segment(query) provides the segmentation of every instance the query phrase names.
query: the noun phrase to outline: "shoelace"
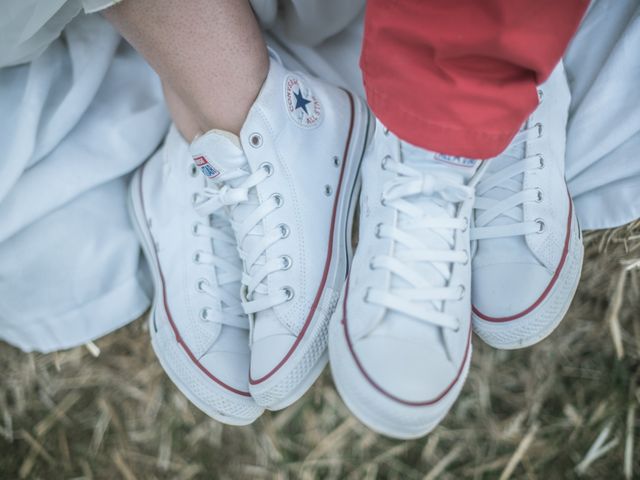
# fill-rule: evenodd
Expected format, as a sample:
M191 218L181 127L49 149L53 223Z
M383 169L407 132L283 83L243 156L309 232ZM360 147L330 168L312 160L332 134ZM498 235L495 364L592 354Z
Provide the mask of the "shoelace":
M535 154L513 162L509 166L494 173L486 175L478 184L476 188L476 199L474 204L475 224L471 231L471 240L478 240L494 238L525 235L542 231L544 227L543 219L537 219L533 221L524 221L523 205L527 202L538 202L542 200L542 191L538 188L523 189L522 182L513 178L530 171L544 168L544 161L541 155ZM519 132L503 155L515 157L518 146L541 137L542 133L542 126L537 124ZM504 189L513 193L502 200L487 198L486 194L496 188ZM509 217L514 222L504 225L488 225L500 216Z
M272 174L273 170L272 164L264 163L253 174L240 170L225 181L243 179L241 183L232 188L228 183L219 188L213 187L205 188L196 204L196 209L204 214L212 213L224 207L229 207L231 224L238 240L240 256L245 266L241 279L246 300L243 306L245 314L252 314L281 304L291 299L294 291L290 288L286 287L274 292L269 292L265 280L272 273L290 268L291 262L290 257L280 257L265 261L265 253L276 242L288 236L289 228L285 225L280 225L265 234L261 223L264 218L282 206L283 200L279 194L275 194L262 202L258 202L255 187ZM240 203L256 206L252 212L239 221L235 214ZM260 240L249 249L247 245L248 236L261 236Z
M384 205L396 209L401 226L378 224L376 235L393 241L395 254L374 256L371 261L371 267L385 269L404 280L410 287L385 289L371 288L367 293L366 301L402 313L425 323L455 330L459 329L459 319L441 311L442 302L462 298L464 286L449 286L452 262L464 264L469 261L469 252L455 249L455 231L468 229L469 219L454 217L443 204L438 209L440 216L426 215L421 207L412 203L408 198L417 195L434 196L434 203L444 204L462 201L473 198L474 188L463 184L458 176L439 172L425 173L387 157L384 168L397 174L396 178L385 185L382 201ZM425 244L424 240L413 232L428 229L444 241L449 249L434 249ZM426 262L444 281L445 287L434 286L416 267L417 262ZM406 248L397 252L397 244ZM425 308L428 301L433 308Z
M217 288L213 287L208 279L202 278L197 281L196 290L213 298L220 307L218 308L206 307L201 310L200 315L201 320L219 323L247 330L249 326L241 304L236 294L223 287L227 285L241 281L242 273L240 268L227 260L211 252L199 250L194 252L193 260L196 264L213 266L216 270ZM199 222L193 225L192 235L206 237L217 242L224 243L234 249L235 243L230 227L219 214L214 213L207 216L209 224Z

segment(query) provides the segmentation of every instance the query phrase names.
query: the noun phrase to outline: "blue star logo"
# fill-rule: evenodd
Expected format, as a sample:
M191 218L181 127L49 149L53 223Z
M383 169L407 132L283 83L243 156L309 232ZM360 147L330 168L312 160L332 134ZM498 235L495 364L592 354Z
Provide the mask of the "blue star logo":
M311 101L304 98L302 94L300 88L296 94L294 91L294 95L296 99L296 104L295 108L296 110L300 108L308 115L307 104L311 103Z

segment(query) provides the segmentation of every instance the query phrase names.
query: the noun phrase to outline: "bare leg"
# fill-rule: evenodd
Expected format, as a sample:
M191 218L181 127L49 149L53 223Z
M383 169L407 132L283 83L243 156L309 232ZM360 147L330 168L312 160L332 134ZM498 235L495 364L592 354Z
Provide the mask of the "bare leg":
M266 77L268 69L268 57L265 43L255 17L247 0L183 0L179 2L168 0L125 0L104 11L104 15L149 63L161 78L169 107L176 125L188 141L199 133L215 128L238 133Z

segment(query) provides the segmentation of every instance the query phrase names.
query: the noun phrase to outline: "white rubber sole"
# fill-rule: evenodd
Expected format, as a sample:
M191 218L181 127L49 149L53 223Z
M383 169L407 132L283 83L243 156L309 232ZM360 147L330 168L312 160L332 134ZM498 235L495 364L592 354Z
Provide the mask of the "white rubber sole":
M155 297L149 317L149 328L152 346L161 365L173 383L192 403L207 415L225 424L238 426L252 424L265 410L258 406L252 398L233 393L216 383L202 372L179 343L166 315L162 297L163 287L153 240L147 226L140 193L141 168L132 177L129 192L129 213L152 273L155 292Z
M309 324L309 329L300 343L283 366L269 378L259 383L250 383L250 391L258 404L270 410L279 410L285 408L301 398L321 374L328 361L327 349L329 320L335 309L339 298L339 292L346 278L352 253L350 228L353 224L353 216L356 208L360 168L367 144L372 134L374 126L370 112L362 100L352 95L354 103L354 121L350 149L344 164L344 170L336 212L331 263L324 288L315 313Z
M468 374L472 353L472 345L470 344L462 371L454 384L444 397L430 405L408 405L392 399L373 386L361 372L351 353L344 333L342 305L344 298L344 291L339 306L331 321L329 351L331 367L334 383L341 397L351 412L366 426L376 432L389 437L406 440L419 438L428 434L443 420L457 399L465 383Z
M473 312L472 319L474 331L481 339L494 348L503 349L516 349L523 348L536 344L550 335L557 327L563 319L571 304L579 283L582 267L584 251L580 229L574 210L572 215L572 219L568 252L561 272L553 288L539 306L527 315L511 321L499 322L484 320Z

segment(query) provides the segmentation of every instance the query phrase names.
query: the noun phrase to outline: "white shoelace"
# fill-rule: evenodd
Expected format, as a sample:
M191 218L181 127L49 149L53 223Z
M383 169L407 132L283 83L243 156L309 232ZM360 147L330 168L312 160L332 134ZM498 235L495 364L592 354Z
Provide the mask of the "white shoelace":
M464 286L450 286L451 264L456 263L464 264L470 260L468 251L455 250L455 230L464 231L469 225L468 219L455 217L452 204L473 198L474 188L464 184L460 176L438 170L424 172L388 157L384 168L397 174L396 178L385 185L382 200L385 206L396 209L398 214L398 226L379 224L376 235L392 240L394 253L390 255L379 255L372 258L370 267L385 269L405 282L409 287L384 289L372 288L367 292L367 301L404 314L428 324L455 330L459 329L459 319L442 311L443 302L460 299L464 291ZM410 198L419 195L429 197L437 215L425 214L422 206L414 204ZM444 286L435 286L418 268L418 264L427 264L443 281ZM438 243L449 248L434 248L426 243L419 233L427 229L439 239Z
M240 268L224 258L211 252L199 250L194 252L193 261L198 264L211 266L216 269L217 288L213 287L208 279L202 278L197 281L196 289L200 292L209 296L215 300L218 308L206 307L200 311L201 320L213 322L248 330L249 326L241 304L236 293L226 286L241 281L242 272ZM212 242L223 243L231 248L235 248L235 240L229 226L219 214L214 213L207 216L208 224L200 222L194 224L192 234L196 236L209 238Z
M537 125L524 129L517 134L507 150L502 154L515 159L508 166L494 173L488 174L479 182L476 188L476 199L474 204L475 224L471 231L471 240L477 240L525 235L542 231L544 223L540 218L533 221L524 221L524 214L523 205L527 202L538 202L542 200L543 192L538 188L523 189L522 181L515 179L527 172L544 168L544 159L538 154L522 158L522 154L517 151L527 142L540 138L542 134L542 125ZM486 195L494 189L503 189L511 193L501 200L491 198ZM507 224L488 225L499 217L507 217L513 221Z
M265 261L265 253L275 243L288 235L290 229L285 225L281 225L265 233L262 226L262 220L281 206L284 201L280 195L274 194L263 202L259 202L254 188L272 174L273 168L270 164L266 163L252 173L241 170L224 181L243 180L234 187L226 184L219 188L213 187L206 188L196 202L196 209L203 214L208 214L229 206L230 220L238 241L240 256L246 268L241 279L246 300L244 304L244 313L251 314L265 310L283 303L291 299L293 292L291 288L283 288L275 292L269 292L265 281L270 274L290 268L291 260L287 257L281 257ZM249 214L240 219L238 213L238 205L255 207Z

